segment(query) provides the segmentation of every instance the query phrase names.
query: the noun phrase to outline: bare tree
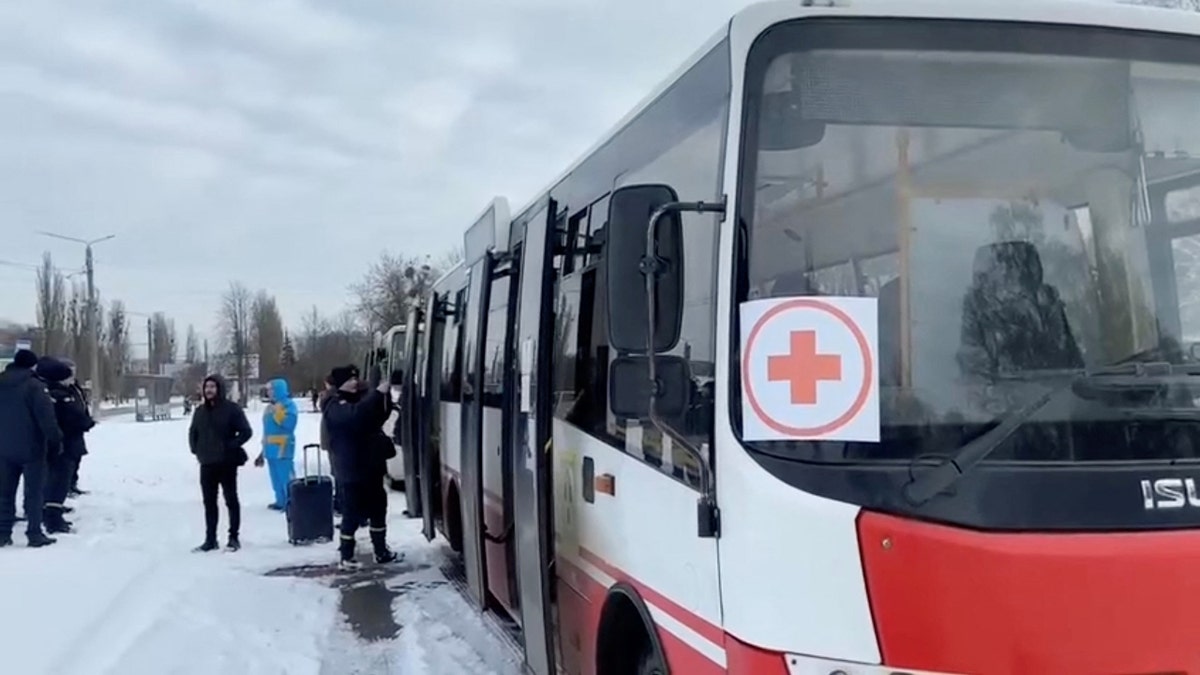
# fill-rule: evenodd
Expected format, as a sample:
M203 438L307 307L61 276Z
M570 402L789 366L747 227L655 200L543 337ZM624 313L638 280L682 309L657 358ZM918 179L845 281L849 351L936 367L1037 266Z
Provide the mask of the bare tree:
M86 284L76 281L71 286L70 298L67 303L65 328L66 338L65 352L77 362L82 361L90 344L87 331L88 326L86 315L88 306Z
M168 349L167 354L167 362L173 364L178 361L178 356L177 333L175 321L173 318L167 320L167 328L166 332Z
M109 310L106 325L104 345L104 359L106 376L103 381L112 385L110 392L120 398L124 391L124 376L129 370L131 359L131 350L128 318L123 302L114 299Z
M463 247L460 245L453 247L434 259L432 265L433 269L439 277L446 272L462 261L464 256Z
M200 359L200 352L198 336L193 325L189 325L187 329L186 337L185 358L185 362L189 364L196 364Z
M264 291L260 291L254 298L252 309L252 344L258 354L261 373L266 376L278 373L284 344L284 331L283 322L275 298Z
M246 405L247 359L252 327L253 311L253 298L251 293L241 282L233 282L223 297L218 319L219 334L225 349L233 359L238 383L239 403Z
M62 354L67 342L66 328L67 310L67 301L64 275L54 267L51 255L47 252L43 256L42 266L37 273L37 314L40 327L38 350L45 354Z
M404 322L411 307L424 301L437 279L462 259L462 251L457 247L444 253L435 260L429 256L417 257L404 257L385 252L369 268L361 280L351 286L350 290L356 300L354 309L368 334L384 330Z
M150 317L151 363L151 369L156 371L158 366L173 363L175 359L175 333L172 321L168 319L164 313L156 312Z

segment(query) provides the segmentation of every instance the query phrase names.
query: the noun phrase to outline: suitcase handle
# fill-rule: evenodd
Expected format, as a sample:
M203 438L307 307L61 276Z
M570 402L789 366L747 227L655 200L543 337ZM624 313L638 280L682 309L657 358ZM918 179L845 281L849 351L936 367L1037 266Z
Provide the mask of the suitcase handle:
M304 470L304 478L306 479L310 478L308 471L308 466L307 462L308 452L309 448L317 448L317 477L321 476L321 460L320 443L309 443L311 444L306 444L302 447Z

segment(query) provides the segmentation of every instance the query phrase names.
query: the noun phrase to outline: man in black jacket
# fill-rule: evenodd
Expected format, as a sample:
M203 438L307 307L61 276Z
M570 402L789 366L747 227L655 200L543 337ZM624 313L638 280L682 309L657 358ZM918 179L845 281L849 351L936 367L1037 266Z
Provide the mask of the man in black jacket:
M0 547L12 545L12 530L16 519L15 502L18 482L24 479L24 505L27 521L28 546L39 548L56 542L42 531L43 489L48 449L53 448L56 453L63 439L55 418L54 405L45 384L35 376L33 370L39 360L32 351L21 350L0 376L0 434Z
M392 445L381 429L390 413L387 382L380 383L374 372L372 377L374 388L361 386L356 366L334 368L330 375L330 384L336 388L336 395L325 399L323 413L328 430L330 451L343 511L340 529L340 566L346 570L360 567L355 558L355 533L363 521L368 521L376 562L381 564L395 561L399 557L388 548L386 541L387 496L384 484L386 469L386 456L381 450L383 442Z
M200 465L200 479L205 512L206 536L204 543L195 550L203 552L218 549L216 532L219 520L217 498L218 488L223 494L230 520L227 548L232 551L239 550L240 506L237 489L237 475L239 467L247 462L247 455L243 447L252 437L252 431L244 412L238 404L226 399L224 382L219 376L211 375L203 381L203 404L193 413L189 434L189 446Z
M75 379L77 371L77 367L74 361L65 358L61 361L70 369L72 378L68 384L69 388L78 399L82 402L84 410L88 413L89 419L91 419L91 406L88 394ZM88 454L86 439L80 443L78 448L79 454L78 459L74 462L68 489L68 497L76 497L87 493L82 490L78 487L79 472L83 456ZM69 506L65 511L70 512ZM96 423L93 418L92 425Z
M65 363L51 357L44 357L38 362L37 375L47 383L50 395L53 400L56 419L63 436L61 449L55 453L53 448L48 456L48 472L45 490L44 520L47 531L51 533L70 533L73 525L64 518L66 500L75 468L83 454L84 434L95 426L84 402L73 385L71 368Z

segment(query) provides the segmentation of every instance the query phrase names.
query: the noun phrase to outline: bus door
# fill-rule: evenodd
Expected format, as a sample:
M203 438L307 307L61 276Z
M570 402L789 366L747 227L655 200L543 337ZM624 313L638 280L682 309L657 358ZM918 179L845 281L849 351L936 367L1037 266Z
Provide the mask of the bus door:
M488 594L484 542L482 454L483 397L483 346L481 342L489 304L490 281L495 258L486 252L477 259L469 262L467 294L469 304L463 326L463 360L461 437L460 448L449 448L451 452L460 451L459 483L462 532L462 550L466 579L470 598L479 609L486 609Z
M418 409L416 405L409 405L408 401L415 401L417 393L415 377L419 354L417 348L421 324L421 310L417 305L409 309L406 326L403 356L406 362L401 390L401 412L397 422L399 426L395 435L401 442L400 452L403 456L405 479L406 509L408 516L414 518L422 517L423 511L421 476L418 456L416 452Z
M514 486L514 528L517 581L527 670L538 675L549 675L555 672L549 600L551 554L548 467L551 433L551 386L550 371L553 346L552 267L553 226L557 204L551 199L544 213L535 214L524 226L522 253L517 276L519 287L515 311L517 363L512 409L512 470Z
M441 358L446 317L444 302L435 292L431 296L426 314L426 329L420 336L422 357L419 361L419 374L413 400L407 404L418 410L419 422L415 453L420 464L420 473L423 484L420 493L422 505L423 533L430 542L436 535L436 525L441 516L441 470L440 441L442 421L439 416Z

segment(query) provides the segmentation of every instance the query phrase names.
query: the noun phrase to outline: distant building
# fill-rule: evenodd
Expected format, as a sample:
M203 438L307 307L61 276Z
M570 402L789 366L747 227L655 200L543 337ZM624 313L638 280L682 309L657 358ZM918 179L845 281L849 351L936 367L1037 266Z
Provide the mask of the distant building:
M11 361L18 348L28 348L34 343L37 333L36 328L1 319L0 320L0 368L7 366Z

